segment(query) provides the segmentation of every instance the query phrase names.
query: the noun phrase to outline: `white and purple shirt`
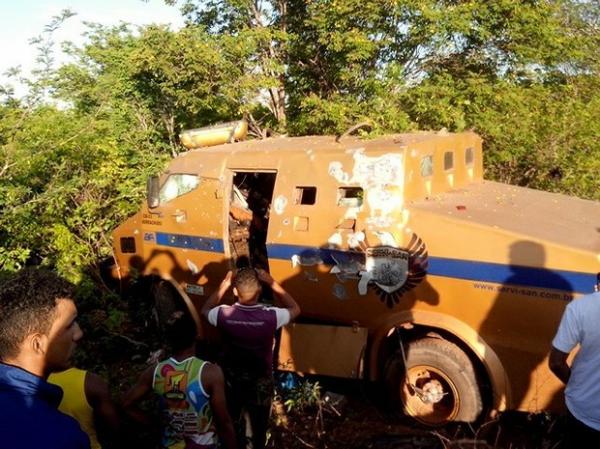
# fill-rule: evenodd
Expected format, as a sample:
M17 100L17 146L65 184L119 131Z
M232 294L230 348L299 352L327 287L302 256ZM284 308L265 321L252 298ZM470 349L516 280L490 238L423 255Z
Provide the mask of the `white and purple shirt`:
M232 364L254 370L259 374L270 375L272 371L273 359L273 339L276 330L290 322L290 311L284 308L272 307L261 304L249 305L243 305L238 302L231 306L223 305L211 309L208 314L209 323L221 329L225 336L230 347L227 356L227 361Z

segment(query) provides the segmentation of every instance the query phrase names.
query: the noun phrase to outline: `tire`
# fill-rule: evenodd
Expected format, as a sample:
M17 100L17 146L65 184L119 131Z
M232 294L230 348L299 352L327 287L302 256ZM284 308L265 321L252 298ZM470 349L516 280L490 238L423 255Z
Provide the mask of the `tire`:
M385 380L390 396L396 405L400 403L404 414L427 426L434 427L440 426L452 421L473 422L479 418L483 410L482 396L473 364L467 355L456 345L444 339L432 338L424 338L410 343L406 349L406 370L400 350L389 361L385 370Z
M160 332L163 332L166 324L173 316L177 312L189 313L188 309L184 301L169 282L162 280L160 280L152 284L151 293L154 303L153 314L156 324Z

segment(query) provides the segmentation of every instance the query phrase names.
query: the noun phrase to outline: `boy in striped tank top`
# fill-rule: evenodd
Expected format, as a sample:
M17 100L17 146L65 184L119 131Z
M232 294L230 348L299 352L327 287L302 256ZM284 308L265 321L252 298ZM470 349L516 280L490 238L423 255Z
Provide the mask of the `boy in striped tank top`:
M178 311L168 325L166 331L167 340L173 352L172 356L148 368L141 376L137 383L127 394L123 402L125 410L137 421L148 423L147 419L136 405L151 391L158 395L161 415L161 447L167 449L214 449L221 447L228 449L235 449L235 436L232 422L227 411L225 398L223 373L218 365L201 360L195 356L196 328L192 318L187 314Z

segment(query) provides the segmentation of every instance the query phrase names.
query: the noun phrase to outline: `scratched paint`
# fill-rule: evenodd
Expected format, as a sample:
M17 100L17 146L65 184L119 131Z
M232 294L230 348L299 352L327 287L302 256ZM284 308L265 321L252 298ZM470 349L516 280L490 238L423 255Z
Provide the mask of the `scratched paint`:
M323 262L319 255L316 252L315 254L301 255L296 254L291 257L292 267L300 266L312 266L316 265L323 264Z
M276 214L281 215L283 214L288 203L288 201L286 197L282 195L279 195L275 200L273 204Z
M338 230L328 238L328 243L330 246L337 247L341 247L343 239L341 234Z
M381 245L386 246L396 247L398 246L396 241L394 237L391 233L387 232L385 232L375 231L374 233L377 237L378 238Z
M334 259L336 263L331 269L329 273L335 275L340 282L344 282L348 280L355 280L360 278L359 273L365 270L364 264L360 263L359 261L353 260L338 260Z
M351 180L348 173L344 172L342 163L338 161L334 161L329 164L328 174L335 178L338 182L343 184L347 184L351 182Z
M348 234L347 238L348 246L353 249L355 248L359 248L363 247L365 239L365 233L361 231L357 232Z
M366 202L370 209L370 215L365 222L372 228L391 226L394 222L396 213L403 209L404 166L402 154L390 153L377 157L370 157L365 155L363 149L357 149L352 152L354 162L351 173L345 172L343 164L339 161L333 161L329 163L328 172L340 184L359 184L365 192Z
M199 270L196 264L191 261L192 260L187 259L186 262L187 265L190 271L194 274L198 274L199 272Z
M357 219L359 213L361 209L361 207L348 207L344 214L344 219Z

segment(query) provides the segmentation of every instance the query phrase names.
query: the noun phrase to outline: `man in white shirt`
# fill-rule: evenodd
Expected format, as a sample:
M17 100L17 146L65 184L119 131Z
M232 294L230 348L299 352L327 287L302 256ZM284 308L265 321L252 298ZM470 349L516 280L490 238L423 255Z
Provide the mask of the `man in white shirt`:
M549 357L549 365L551 370L560 380L566 384L565 397L567 407L571 415L569 428L565 447L577 449L592 448L600 448L600 293L596 292L582 297L568 304L561 320L557 333L552 342L552 347ZM581 345L570 367L567 362L567 358L577 345Z

